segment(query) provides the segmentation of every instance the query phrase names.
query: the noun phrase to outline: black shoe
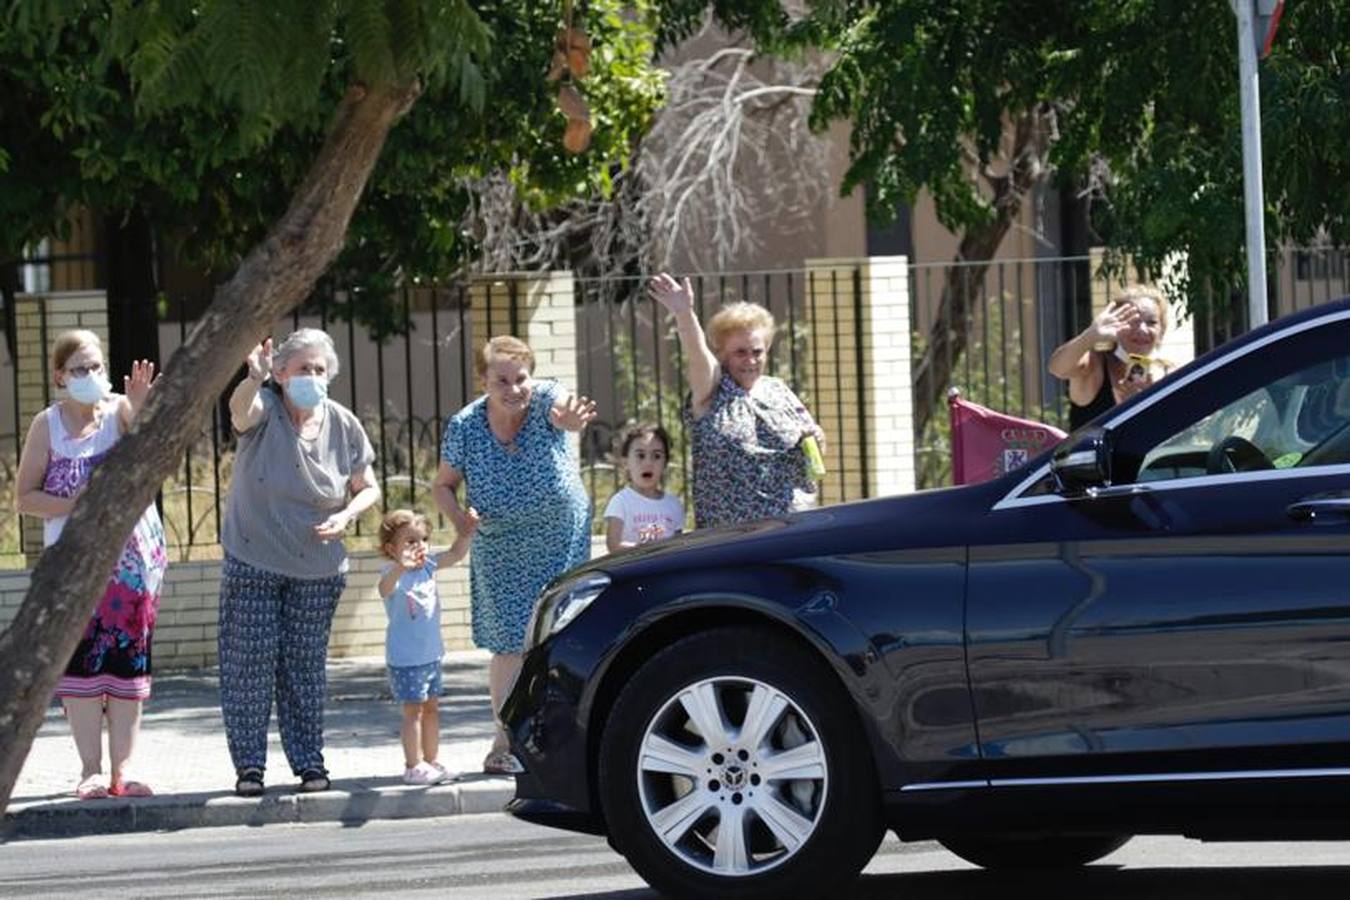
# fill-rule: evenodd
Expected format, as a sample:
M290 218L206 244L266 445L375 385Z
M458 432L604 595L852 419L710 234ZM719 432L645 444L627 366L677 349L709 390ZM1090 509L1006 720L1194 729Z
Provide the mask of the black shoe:
M300 775L300 783L297 790L304 793L321 792L329 790L332 786L327 771L323 769L306 769Z
M236 795L242 797L258 797L263 795L265 791L263 776L263 769L256 767L245 767L238 770L235 791Z

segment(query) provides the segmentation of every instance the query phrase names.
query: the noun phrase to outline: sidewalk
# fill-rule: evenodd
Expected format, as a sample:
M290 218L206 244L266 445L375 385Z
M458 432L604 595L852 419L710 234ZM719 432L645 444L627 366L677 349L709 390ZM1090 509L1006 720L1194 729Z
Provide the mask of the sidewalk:
M80 801L72 795L81 766L60 707L52 705L22 769L0 833L5 838L63 836L248 824L409 818L498 811L514 794L514 779L482 775L480 765L491 744L493 729L487 690L487 652L471 651L448 654L443 665L445 688L441 700L441 762L452 772L469 773L449 784L423 788L403 785L398 706L390 698L383 658L329 661L324 755L333 780L333 791L298 795L276 733L275 716L270 737L266 795L259 800L234 797L234 772L227 751L218 699L218 673L216 669L155 675L152 698L146 704L132 775L154 787L155 797Z

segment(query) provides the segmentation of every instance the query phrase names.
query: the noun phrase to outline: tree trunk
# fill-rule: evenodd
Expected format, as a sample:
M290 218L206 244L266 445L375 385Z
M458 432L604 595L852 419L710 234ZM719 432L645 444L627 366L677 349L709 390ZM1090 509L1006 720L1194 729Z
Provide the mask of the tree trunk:
M166 366L164 374L134 426L97 469L57 543L43 554L32 574L30 589L12 624L0 637L0 810L6 808L21 767L60 676L103 591L127 537L163 482L181 462L182 454L212 404L249 349L272 328L276 320L301 301L340 251L351 217L392 125L416 101L420 88L417 84L379 88L350 87L338 108L323 148L286 212L263 241L251 251Z
M921 438L935 410L941 409L943 397L950 386L953 369L968 347L967 323L992 259L1017 216L1028 193L1048 172L1044 161L1054 137L1050 110L1039 108L1022 115L1015 124L1014 141L1009 172L993 181L995 217L986 227L967 230L960 241L956 255L945 276L936 319L933 324L927 345L914 373L914 424L916 438Z

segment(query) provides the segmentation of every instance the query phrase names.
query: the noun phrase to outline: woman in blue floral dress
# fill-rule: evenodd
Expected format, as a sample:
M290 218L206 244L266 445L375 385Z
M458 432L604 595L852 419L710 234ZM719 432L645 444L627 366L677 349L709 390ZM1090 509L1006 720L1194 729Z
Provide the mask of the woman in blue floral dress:
M492 652L488 684L495 717L520 667L526 628L538 592L556 576L590 558L590 506L566 432L580 432L595 416L595 406L587 398L574 396L555 381L533 380L534 356L528 345L515 337L501 336L489 340L475 362L486 393L456 414L446 427L435 491L436 503L458 531L466 527L470 508L481 520L471 546L470 574L473 643ZM505 732L498 721L496 739L483 767L497 775L513 771ZM463 505L455 494L461 481L467 486Z
M673 315L687 362L687 375L691 390L685 414L691 439L693 470L693 502L696 524L700 528L781 516L813 504L816 485L809 476L802 441L813 436L824 450L825 434L790 387L781 380L763 373L776 326L768 309L743 301L726 305L709 320L707 339L693 309L693 291L687 278L681 283L665 273L652 280L649 294Z

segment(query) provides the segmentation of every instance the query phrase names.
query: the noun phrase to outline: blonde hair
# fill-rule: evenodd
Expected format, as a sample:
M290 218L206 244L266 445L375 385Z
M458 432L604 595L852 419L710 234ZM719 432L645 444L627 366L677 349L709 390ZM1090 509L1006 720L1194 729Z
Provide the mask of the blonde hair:
M53 373L63 370L70 357L83 348L88 347L96 348L102 353L103 349L100 337L95 332L84 329L74 329L62 332L56 338L51 351L51 361Z
M487 369L495 359L508 359L523 364L532 375L535 361L533 352L527 343L517 337L509 335L501 335L490 339L483 345L476 359L476 371L480 378L486 376Z
M1168 306L1162 292L1158 288L1147 285L1135 285L1126 288L1121 294L1113 298L1111 302L1112 307L1120 305L1129 304L1137 306L1140 301L1152 301L1158 310L1159 328L1158 340L1160 344L1169 326L1169 317Z
M379 527L379 538L380 552L388 558L395 558L387 549L393 543L400 530L411 525L420 529L424 537L430 537L430 528L429 521L426 516L413 510L400 508L389 511L383 518Z
M766 345L772 343L776 326L773 316L764 306L744 301L738 301L723 306L709 321L707 327L708 340L715 356L720 356L727 337L733 332L742 331L752 332L759 331L764 332Z

